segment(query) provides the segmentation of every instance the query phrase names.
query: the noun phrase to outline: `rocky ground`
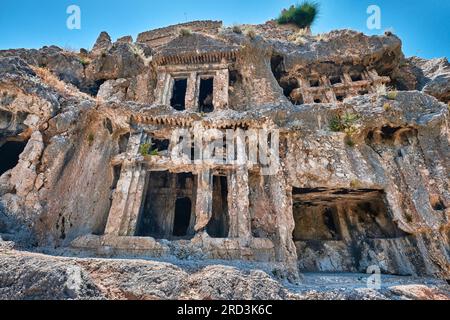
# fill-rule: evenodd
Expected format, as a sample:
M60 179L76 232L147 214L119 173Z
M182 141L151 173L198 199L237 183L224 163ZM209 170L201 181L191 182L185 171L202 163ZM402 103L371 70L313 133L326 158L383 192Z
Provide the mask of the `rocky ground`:
M445 281L433 279L392 276L381 276L381 290L369 289L367 285L368 274L304 274L301 283L295 285L278 281L270 271L256 269L251 264L225 265L219 262L159 261L59 257L36 253L13 250L4 242L0 254L0 299L25 299L30 300L43 299L60 300L83 299L158 300L175 299L214 300L218 299L233 300L239 299L252 300L318 300L376 300L380 299L401 300L450 300L450 287Z

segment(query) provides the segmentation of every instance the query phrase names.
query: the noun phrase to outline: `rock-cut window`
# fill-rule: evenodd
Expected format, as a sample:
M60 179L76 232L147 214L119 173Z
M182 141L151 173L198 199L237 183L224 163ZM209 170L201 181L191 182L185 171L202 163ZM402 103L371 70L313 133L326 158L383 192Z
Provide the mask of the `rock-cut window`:
M179 79L174 79L174 83L173 88L172 95L170 103L172 107L176 110L181 111L185 110L186 106L185 103L186 99L187 85L187 78L181 78Z

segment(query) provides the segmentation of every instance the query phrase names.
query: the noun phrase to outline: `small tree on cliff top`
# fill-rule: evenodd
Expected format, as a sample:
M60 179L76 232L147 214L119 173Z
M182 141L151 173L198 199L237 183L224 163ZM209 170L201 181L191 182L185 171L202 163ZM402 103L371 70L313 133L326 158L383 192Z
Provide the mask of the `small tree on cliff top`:
M278 24L287 24L292 23L303 29L310 29L311 25L315 22L319 14L320 8L318 2L304 1L302 4L293 5L288 9L284 9L281 14L277 20Z

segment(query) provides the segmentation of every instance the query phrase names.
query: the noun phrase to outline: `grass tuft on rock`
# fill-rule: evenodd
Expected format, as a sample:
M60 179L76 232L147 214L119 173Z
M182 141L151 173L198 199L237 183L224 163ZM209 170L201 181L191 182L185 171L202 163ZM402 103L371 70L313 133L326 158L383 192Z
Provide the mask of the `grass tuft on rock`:
M243 31L240 25L233 25L232 27L232 31L237 34L242 34L243 32Z
M180 36L185 37L190 36L192 35L192 31L190 29L186 28L181 28L179 32L180 34Z
M151 146L149 143L143 143L145 144L141 144L139 148L139 153L143 156L148 156L150 154Z
M294 24L300 28L310 28L316 20L318 16L320 11L320 7L317 2L309 1L305 1L300 4L294 5L287 9L283 10L279 17L276 21L280 24Z

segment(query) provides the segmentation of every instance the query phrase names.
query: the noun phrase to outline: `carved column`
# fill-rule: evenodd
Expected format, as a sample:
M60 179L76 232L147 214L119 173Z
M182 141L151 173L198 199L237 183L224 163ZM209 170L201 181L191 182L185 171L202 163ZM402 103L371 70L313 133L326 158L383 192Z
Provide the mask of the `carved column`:
M171 96L170 91L172 86L171 82L172 80L170 75L164 71L160 71L158 74L157 81L157 85L155 91L155 97L157 97L156 102L157 103L164 105L166 105L170 104L170 100Z
M204 230L208 224L211 218L212 214L212 188L213 180L212 173L210 169L205 169L198 174L198 183L196 201L196 220L195 231L198 232Z
M228 104L229 82L229 73L228 69L224 69L216 72L216 76L214 78L213 104L215 108L219 110L225 108Z
M113 199L105 232L105 234L121 236L131 236L135 234L137 220L141 209L146 180L147 171L144 166L135 160L138 155L141 142L146 142L147 136L143 133L132 134L130 138L127 151L127 159L123 162L121 174Z
M348 85L348 94L351 96L357 95L358 91L355 87L355 86L352 80L350 75L348 73L343 73L344 83L347 87Z
M187 82L187 87L186 91L185 104L186 110L196 111L198 105L197 100L198 100L197 93L197 89L198 85L197 80L197 76L196 72L192 72L189 76Z
M251 237L251 221L249 211L249 196L248 173L246 166L238 166L235 171L230 174L229 183L228 203L229 205L230 227L229 238L240 238L248 241Z
M297 78L297 79L302 92L303 99L304 103L308 104L314 102L314 98L313 97L309 91L310 85L306 78L300 77Z
M321 79L322 82L327 89L324 92L324 97L323 101L327 103L336 103L337 101L336 96L330 81L328 77L326 76L322 76Z

